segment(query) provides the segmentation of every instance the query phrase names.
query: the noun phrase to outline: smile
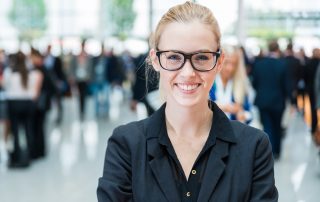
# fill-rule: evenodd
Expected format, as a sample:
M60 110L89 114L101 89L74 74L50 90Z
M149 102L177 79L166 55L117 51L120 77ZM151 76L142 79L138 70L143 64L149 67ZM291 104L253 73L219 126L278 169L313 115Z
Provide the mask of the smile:
M201 85L199 84L183 84L180 83L176 84L179 88L185 91L191 91L195 89L199 86Z

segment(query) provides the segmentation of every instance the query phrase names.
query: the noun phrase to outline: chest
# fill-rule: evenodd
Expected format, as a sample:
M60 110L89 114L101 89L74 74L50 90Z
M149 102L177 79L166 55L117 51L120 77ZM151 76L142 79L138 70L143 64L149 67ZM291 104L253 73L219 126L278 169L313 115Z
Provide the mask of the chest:
M183 138L170 138L170 140L179 162L182 168L187 179L188 179L190 173L197 159L205 144L207 137L202 137L204 138L187 139Z

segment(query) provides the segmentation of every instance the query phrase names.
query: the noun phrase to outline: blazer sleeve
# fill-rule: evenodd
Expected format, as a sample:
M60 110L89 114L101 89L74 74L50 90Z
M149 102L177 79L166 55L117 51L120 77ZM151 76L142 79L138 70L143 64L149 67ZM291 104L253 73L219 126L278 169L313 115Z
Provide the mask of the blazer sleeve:
M105 157L103 176L99 180L97 191L97 197L99 202L105 202L124 201L122 202L132 201L132 194L131 171L131 160L129 148L126 139L124 135L127 132L116 127L112 135L109 139Z
M275 186L274 173L274 166L272 154L272 150L271 145L267 136L268 135L263 135L257 145L256 149L254 165L252 185L250 201L255 202L278 202L278 192Z

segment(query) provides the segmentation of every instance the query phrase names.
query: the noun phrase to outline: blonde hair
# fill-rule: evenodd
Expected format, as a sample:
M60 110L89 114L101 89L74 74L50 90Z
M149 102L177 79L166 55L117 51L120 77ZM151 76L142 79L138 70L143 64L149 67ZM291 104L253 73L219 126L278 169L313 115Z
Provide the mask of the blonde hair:
M217 21L210 9L204 6L188 1L183 4L177 5L169 9L162 17L157 25L156 29L152 36L151 36L149 41L150 47L155 49L158 47L161 35L165 26L171 23L176 22L185 23L192 22L197 20L205 25L210 26L212 31L215 36L217 41L218 47L220 47L220 41L221 35L219 26Z
M236 58L237 64L235 72L233 76L233 92L234 98L237 104L238 103L243 104L246 96L248 95L249 91L250 84L246 73L246 69L244 60L244 56L242 51L239 47L233 46L224 46L223 49L226 58L230 56L235 56Z

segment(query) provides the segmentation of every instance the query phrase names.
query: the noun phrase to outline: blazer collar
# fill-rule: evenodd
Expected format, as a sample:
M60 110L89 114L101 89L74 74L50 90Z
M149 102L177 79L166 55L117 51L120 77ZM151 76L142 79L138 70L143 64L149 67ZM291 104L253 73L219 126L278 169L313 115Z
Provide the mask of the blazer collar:
M231 126L230 121L223 111L213 102L211 101L210 100L209 105L213 113L212 127L210 133L214 133L213 134L215 138L220 139L224 141L232 143L236 143L236 139ZM149 118L146 127L146 136L147 140L151 139L152 138L157 138L159 137L159 133L163 126L164 126L165 118L165 111L166 103L165 103L150 117Z
M214 141L214 145L210 153L205 173L204 174L202 184L200 190L198 201L208 201L218 182L225 168L225 164L224 160L229 154L229 145L236 142L236 138L229 120L223 112L218 107L214 102L210 102L209 105L213 111L213 116L212 125L210 133L210 141ZM162 130L166 130L164 122L165 120L165 104L163 104L160 109L155 112L151 117L147 119L145 127L146 127L147 150L149 157L149 164L154 175L168 201L179 201L180 199L178 191L176 186L167 155L159 143L159 135Z

